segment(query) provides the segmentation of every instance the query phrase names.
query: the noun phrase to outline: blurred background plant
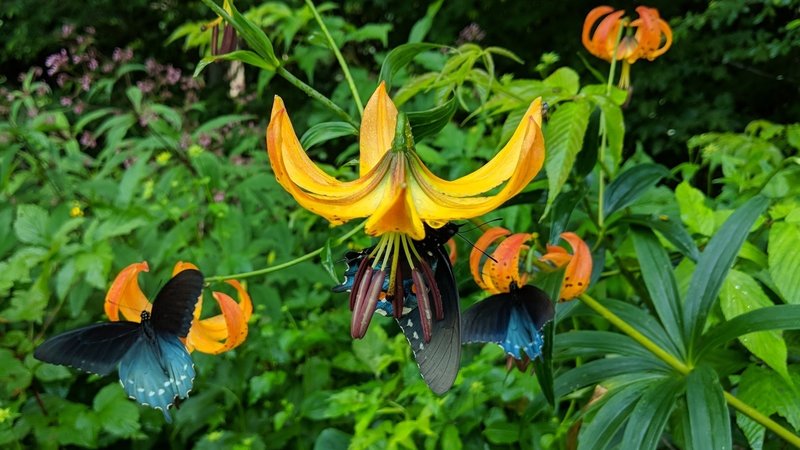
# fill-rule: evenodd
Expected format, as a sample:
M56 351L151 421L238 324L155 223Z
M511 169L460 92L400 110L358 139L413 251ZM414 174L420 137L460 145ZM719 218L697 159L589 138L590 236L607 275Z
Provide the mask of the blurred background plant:
M709 427L740 447L779 448L789 439L742 412L727 413L725 389L787 431L800 428L797 332L765 330L798 328L797 312L772 305L800 303L800 276L795 249L800 245L799 126L797 65L800 60L796 1L667 2L653 5L674 30L673 47L655 62L636 65L630 104L622 90L606 90L607 65L582 49L579 37L585 14L598 4L502 2L335 2L316 5L364 100L382 78L393 86L392 97L407 112L424 112L415 127L421 159L447 179L475 170L505 142L532 98L541 94L550 106L545 171L513 204L494 213L508 230L534 232L552 244L563 230L575 231L591 245L595 261L591 297L689 366L706 367L688 376L616 330L616 321L576 302L558 309L554 343L555 409L531 373L505 372L499 347L465 347L464 365L451 392L435 397L420 378L404 338L389 320L375 322L364 340L350 341L346 298L329 291L342 274L344 248L330 243L352 227L335 228L294 204L270 174L263 138L273 94L281 93L310 156L340 178L350 177L358 140L339 114L313 100L278 70L217 61L192 78L202 58L209 55L211 32L203 27L215 16L201 1L184 5L170 1L94 2L91 8L70 2L9 0L0 4L0 28L4 33L0 61L0 367L0 445L13 448L74 446L296 448L484 448L599 448L628 441L638 426L642 443L701 449ZM31 351L44 337L103 319L103 296L114 274L133 261L148 260L155 276L141 280L148 295L155 293L177 259L194 261L208 276L245 272L296 258L323 246L322 258L246 281L255 306L247 342L220 357L194 354L198 375L193 394L175 413L175 427L166 427L160 413L127 401L116 381L39 363ZM311 86L356 119L359 113L346 79L307 3L242 1L235 6L270 38L280 68ZM665 320L664 308L692 303L704 273L713 283L698 306L720 330L701 358L676 342L681 321ZM461 260L455 269L465 307L483 297ZM605 192L598 192L600 129L606 132ZM735 270L710 273L702 255L722 256ZM607 393L588 406L593 389L599 383ZM769 310L746 321L735 316L758 309ZM365 248L370 240L359 234L350 247ZM649 392L673 392L654 403ZM738 228L725 222L738 209ZM462 241L459 255L470 253Z

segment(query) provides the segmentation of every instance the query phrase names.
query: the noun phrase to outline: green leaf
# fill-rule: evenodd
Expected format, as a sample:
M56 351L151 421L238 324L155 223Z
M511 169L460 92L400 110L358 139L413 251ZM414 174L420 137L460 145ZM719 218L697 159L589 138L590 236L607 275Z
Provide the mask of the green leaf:
M20 241L24 243L48 247L49 237L46 226L49 220L48 212L43 208L37 205L20 205L17 209L17 216L14 225L15 234Z
M800 374L797 366L792 366L791 377L793 385L788 383L784 378L764 367L751 364L741 375L737 392L737 398L756 409L767 417L777 413L787 420L797 430L800 426L800 411L797 407L800 402L795 386L800 385ZM737 422L753 448L760 448L764 438L764 427L743 414L737 412L736 417Z
M257 116L238 114L231 114L227 115L218 116L200 125L193 131L192 136L195 139L204 134L210 133L225 126L244 121L255 119Z
M454 97L442 104L430 109L422 111L408 112L407 117L410 124L415 141L418 141L427 136L432 136L437 134L450 122L457 108L457 103Z
M560 398L583 387L595 384L619 375L628 374L635 374L639 377L644 378L658 376L671 372L670 368L665 364L651 355L645 357L634 357L624 356L594 360L560 374L555 381L555 397Z
M347 450L350 444L352 436L336 428L326 428L321 431L315 441L313 449L316 450Z
M642 393L642 385L647 382L639 382L630 384L616 390L610 390L603 396L601 405L595 408L595 413L589 422L584 424L581 428L578 441L578 450L591 449L604 449L608 447L617 432L629 417L631 412Z
M720 305L724 316L728 320L753 310L773 306L772 302L763 291L757 281L747 274L736 270L731 270L720 292ZM787 363L787 347L780 330L771 330L745 334L738 338L745 347L784 377L788 378Z
M229 61L239 61L269 71L275 71L278 66L270 61L264 59L254 52L247 50L237 50L229 53L218 55L207 56L201 59L194 72L193 76L196 77L209 65L220 60Z
M742 335L755 332L769 330L800 330L800 305L779 305L758 309L738 316L707 331L697 348L698 358L708 351Z
M675 405L677 396L684 390L684 384L682 380L667 378L661 381L651 384L644 392L632 411L622 439L621 450L657 450L664 429L668 421L671 412Z
M732 449L732 443L730 419L722 387L716 374L713 370L705 366L698 366L687 377L687 388L686 397L688 413L688 425L687 448L691 450L726 449Z
M441 45L428 43L410 43L398 46L391 50L387 55L382 64L379 79L386 82L387 86L391 86L393 77L403 68L407 65L419 54L425 51L437 48L444 48Z
M429 31L433 23L435 17L442 5L444 0L437 0L428 5L425 16L420 19L413 25L409 35L408 42L411 43L418 43L422 41Z
M18 359L14 355L10 350L4 348L0 348L0 366L3 368L0 372L0 390L7 399L17 395L28 388L32 380L32 375L29 369Z
M140 430L139 415L139 409L136 404L128 400L119 383L113 383L106 386L98 392L93 401L93 408L100 422L100 426L106 431L116 436L124 438L130 438L136 436Z
M581 357L586 358L603 357L613 354L625 356L649 357L651 353L631 338L623 334L607 331L579 330L558 334L555 339L554 352L556 360L567 360Z
M651 230L632 226L632 235L634 245L641 269L641 274L651 298L655 309L664 327L672 340L680 350L684 350L684 343L682 337L681 310L680 297L671 262L667 253Z
M540 357L533 360L534 371L540 386L545 397L552 407L556 405L556 400L554 388L553 353L555 338L555 330L554 321L550 321L543 326L542 333L544 341Z
M636 215L634 216L625 216L622 221L647 227L658 232L680 252L695 262L699 259L700 253L694 241L691 237L686 229L680 221L674 220L667 216L657 216Z
M545 158L545 168L547 173L549 189L546 208L543 216L546 216L553 202L560 192L567 179L574 164L576 157L582 146L592 106L584 100L561 104L552 115L545 129L545 139L547 143L547 150Z
M516 423L504 421L497 421L487 426L483 433L489 442L496 444L510 444L519 442L520 432L520 425Z
M137 160L130 168L125 171L119 184L115 202L116 206L123 209L129 206L134 195L137 191L141 189L140 182L146 175L150 158L150 152L145 152L138 156Z
M608 186L604 196L604 216L609 216L615 212L624 208L631 204L664 177L669 175L668 170L661 165L653 164L641 164L632 167L622 173L611 183Z
M768 258L769 272L770 276L785 301L792 304L800 304L800 257L800 225L781 222L773 224L769 234Z
M698 344L709 312L716 300L722 285L753 223L766 208L769 202L765 197L756 196L737 209L712 238L701 255L694 272L687 293L684 308L684 321L685 333L690 349Z
M324 122L316 124L306 131L301 138L301 145L306 151L314 146L328 141L334 139L346 136L358 136L358 131L352 125L346 122L341 122L336 121L332 122Z
M212 0L201 0L219 16L232 25L238 33L256 53L268 63L275 67L280 66L280 62L275 55L271 41L264 32L251 21L240 14L233 4L233 2L229 2L231 10L231 14L229 14Z
M714 211L705 204L706 200L705 195L697 189L691 186L688 182L684 181L676 187L675 192L676 199L681 213L681 219L688 227L692 231L706 236L710 236L714 233L715 227L715 222Z
M137 113L141 113L141 108L143 93L139 88L135 86L130 86L126 91L126 95L132 104L134 109Z
M567 228L571 216L574 210L578 205L581 199L586 194L586 190L581 184L578 188L568 192L561 192L556 199L553 204L549 237L548 243L554 243L558 241L561 235Z
M553 92L560 97L568 97L575 96L578 92L580 85L578 74L573 69L566 67L562 67L555 71L542 81L547 86L553 88Z
M326 240L321 256L320 254L322 266L331 277L334 282L338 284L340 280L337 274L336 268L333 260L331 248L332 238Z

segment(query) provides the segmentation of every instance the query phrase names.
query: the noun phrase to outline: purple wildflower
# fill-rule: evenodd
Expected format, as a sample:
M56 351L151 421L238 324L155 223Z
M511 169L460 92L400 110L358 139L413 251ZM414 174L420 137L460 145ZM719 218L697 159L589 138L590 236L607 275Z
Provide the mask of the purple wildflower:
M84 131L81 136L80 140L80 144L87 148L94 148L96 145L96 141L95 139L89 131Z
M47 57L45 61L45 66L48 68L47 73L51 76L58 72L63 66L69 62L69 57L67 53L66 49L60 49L62 50L58 53L53 54Z

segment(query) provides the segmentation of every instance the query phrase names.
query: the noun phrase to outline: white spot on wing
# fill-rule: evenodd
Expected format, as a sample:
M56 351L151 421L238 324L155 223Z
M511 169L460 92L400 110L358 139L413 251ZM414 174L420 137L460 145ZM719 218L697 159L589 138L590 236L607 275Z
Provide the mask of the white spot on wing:
M150 391L149 393L148 391L148 396L153 397L151 396L155 396L156 392L154 391Z
M166 391L163 389L159 389L158 391L158 395L163 395Z

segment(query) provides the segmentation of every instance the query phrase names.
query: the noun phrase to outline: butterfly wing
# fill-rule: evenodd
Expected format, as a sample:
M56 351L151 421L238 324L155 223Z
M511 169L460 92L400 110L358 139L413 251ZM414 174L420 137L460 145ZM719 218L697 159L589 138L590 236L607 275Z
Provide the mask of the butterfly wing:
M176 397L181 398L187 397L191 389L195 375L194 365L188 352L183 344L176 335L155 331L154 335L137 341L120 363L119 370L120 382L127 394L132 398L143 404L162 411L167 422L171 424L171 418L167 409L172 405Z
M461 356L461 321L458 292L449 259L444 253L443 249L440 247L436 249L436 266L434 276L442 297L444 317L441 321L433 321L430 342L424 343L419 309L415 308L406 315L397 320L411 347L422 376L432 391L440 395L449 390L455 380L459 369Z
M122 321L120 322L98 323L57 335L47 340L35 349L34 356L38 360L54 364L65 365L84 371L102 375L106 375L112 372L120 361L142 335L142 327L139 323Z
M181 337L185 337L188 333L191 323L195 306L202 291L204 280L202 273L197 270L189 269L180 272L167 282L156 296L153 304L151 322L154 329Z
M522 350L532 359L540 355L543 343L542 326L553 318L554 310L552 303L544 292L533 286L526 285L509 293L497 294L475 304L464 312L463 321L463 342L493 342L498 344L510 355L517 359L522 359Z

